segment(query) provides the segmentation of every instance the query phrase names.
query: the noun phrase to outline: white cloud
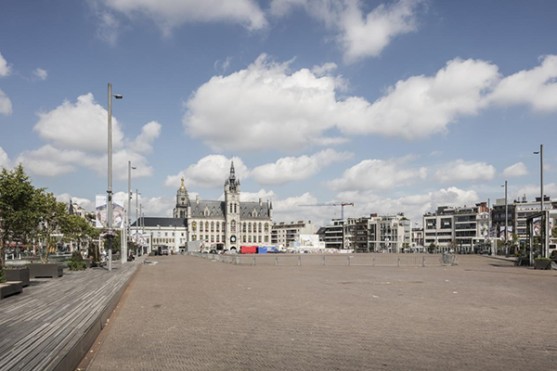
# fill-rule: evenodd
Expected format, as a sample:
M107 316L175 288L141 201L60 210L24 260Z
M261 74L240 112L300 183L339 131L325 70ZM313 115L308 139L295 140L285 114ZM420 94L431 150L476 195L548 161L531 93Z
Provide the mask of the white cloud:
M13 111L12 110L12 103L9 97L0 89L0 114L7 115L11 115Z
M421 194L406 195L396 198L379 195L370 190L352 191L347 191L339 193L336 198L355 203L354 208L345 208L345 217L369 215L371 213L376 213L380 215L393 215L402 213L414 223L421 225L422 217L426 212L434 212L440 206L461 207L465 205L473 205L481 200L478 195L474 190L465 190L455 187L449 187ZM336 214L338 218L339 213Z
M542 58L540 65L530 70L523 70L502 79L496 88L490 96L488 101L502 105L513 105L522 104L531 106L533 110L540 111L553 111L557 110L557 55L550 55Z
M388 160L369 159L363 161L344 171L343 176L328 183L333 190L340 191L345 191L354 190L358 191L373 190L384 190L407 185L414 183L418 180L426 178L427 174L426 168L404 168L403 166L407 160L406 159Z
M523 176L528 174L528 171L526 165L522 162L518 162L504 169L503 174L504 176L509 177L516 177Z
M7 169L11 168L10 160L8 155L2 147L0 147L0 170L1 168L5 168Z
M213 150L256 150L269 149L290 150L304 148L314 144L327 145L341 140L340 138L326 137L324 133L334 125L335 97L335 79L329 76L317 77L307 69L302 69L291 74L287 73L288 63L279 64L271 62L262 54L256 61L245 69L227 76L215 76L199 88L187 103L188 113L184 116L183 123L188 133L195 138L202 138Z
M111 12L105 11L98 11L97 15L99 22L97 29L97 37L112 46L116 45L118 40L120 28L120 23L116 17Z
M38 79L42 80L46 80L48 77L48 73L45 69L41 68L36 68L33 72L33 73Z
M318 208L308 207L303 207L300 205L312 205L318 202L317 198L308 192L301 195L289 197L284 199L280 199L276 198L272 200L273 212L273 221L278 222L285 221L283 222L288 222L300 220L312 220L315 225L315 221L324 222L322 210ZM319 223L323 225L326 223Z
M139 153L148 153L152 152L152 143L155 139L159 137L161 130L161 124L155 121L151 121L143 126L141 133L137 138L130 143L130 149Z
M414 76L402 81L397 82L395 86L389 89L388 94L371 104L362 98L356 97L349 98L344 102L340 103L343 120L338 125L345 133L356 134L380 134L392 136L399 136L409 139L425 137L435 133L444 132L449 124L457 120L460 115L474 115L484 106L484 91L493 85L498 76L497 67L484 61L455 59L449 62L432 77L420 76Z
M400 0L389 5L381 4L365 15L360 1L348 0L341 1L337 0L273 0L270 9L271 14L280 17L284 16L294 8L301 7L312 17L322 22L328 27L338 32L337 39L343 51L345 61L350 63L366 57L376 57L387 47L396 36L415 31L417 29L416 22L417 7L424 1L416 0Z
M10 66L0 52L0 77L5 77L10 75L11 73L11 66Z
M272 191L267 191L264 189L262 189L257 192L241 192L240 197L241 201L244 202L257 202L261 200L261 202L265 202L265 204L268 200L270 203L275 196L274 192Z
M201 139L215 151L276 149L284 151L297 150L314 145L329 145L344 142L345 138L330 135L336 128L346 135L384 135L415 139L446 131L449 124L455 122L461 115L473 115L485 106L484 94L498 79L497 67L486 62L474 60L452 60L432 77L416 76L397 82L385 96L372 103L360 97L350 97L342 101L337 99L335 91L345 89L345 84L341 79L328 75L319 76L306 69L290 72L287 63L277 64L262 54L256 61L245 69L226 76L215 76L201 86L187 102L188 111L182 121L186 130L192 137ZM320 74L332 69L329 67L319 70Z
M439 181L444 182L470 181L487 180L492 180L496 174L496 170L493 166L483 162L468 162L461 160L456 160L437 170L435 176Z
M530 184L522 186L516 191L516 197L521 198L525 195L527 200L533 200L540 197L540 184ZM547 196L551 196L551 199L554 199L553 195L557 195L557 183L544 183L544 194Z
M145 216L162 216L171 217L173 209L176 204L174 198L166 197L155 197L147 198L142 197L141 199L142 211Z
M345 152L339 152L329 149L315 154L311 156L289 157L280 158L276 162L259 166L253 169L251 173L252 177L258 182L262 184L282 184L294 181L298 181L312 177L325 167L336 162L344 161L352 157L352 154Z
M45 113L39 113L39 120L34 129L39 135L43 139L53 143L54 146L63 149L77 149L95 152L102 152L106 151L107 135L107 111L95 101L93 95L90 93L78 97L76 103L71 103L66 101L61 105L53 110ZM112 133L113 147L118 148L122 146L123 135L120 129L117 119L113 116L112 123Z
M260 29L268 25L265 16L255 0L246 0L225 1L219 0L205 0L201 1L195 0L96 0L109 8L133 19L139 15L150 19L155 22L165 35L170 35L173 29L185 23L200 22L228 22L241 24L250 30Z
M364 17L357 1L349 1L345 12L341 15L339 27L341 30L340 40L344 50L344 57L347 62L352 62L365 57L375 57L379 55L387 45L391 42L393 38L399 35L411 32L416 30L415 11L419 1L411 1L401 0L389 6L382 4Z
M107 111L95 101L91 93L78 97L75 103L65 101L59 106L48 112L39 113L39 119L34 129L47 144L36 150L23 152L19 157L31 173L49 176L53 176L73 172L82 167L91 169L100 174L106 174L107 164ZM138 168L133 172L134 177L151 175L153 170L143 155L152 151L152 142L159 136L161 127L159 123L153 121L148 123L143 127L140 135L132 141L126 140L121 131L117 120L113 116L112 125L113 159L112 163L114 178L119 179L127 179L128 169L128 161L132 161L134 167Z
M211 187L223 187L225 180L229 177L231 163L233 160L236 179L243 179L247 178L249 171L240 158L234 157L230 159L221 155L210 155L201 159L195 164L191 165L186 169L175 175L166 177L165 185L169 187L178 188L180 184L180 179L184 176L186 188L189 190L192 186Z
M26 170L30 173L45 176L58 176L64 174L70 173L76 170L78 164L86 161L86 157L83 152L75 150L64 150L56 148L50 145L46 145L36 150L22 152L18 157L16 161L18 163L23 163Z

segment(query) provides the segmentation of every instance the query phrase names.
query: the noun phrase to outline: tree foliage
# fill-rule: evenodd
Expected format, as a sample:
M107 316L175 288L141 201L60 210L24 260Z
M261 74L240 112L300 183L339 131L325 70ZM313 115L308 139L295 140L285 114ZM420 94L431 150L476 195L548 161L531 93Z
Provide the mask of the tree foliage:
M40 242L44 247L41 253L41 259L46 262L49 253L56 250L56 234L64 234L65 238L77 241L79 246L81 241L87 238L98 238L100 232L93 227L90 221L75 215L70 215L65 203L57 201L54 195L41 188L34 187L21 164L11 170L3 168L0 174L0 275L2 274L1 269L4 265L3 257L5 249L8 243L15 242L28 246L32 243Z

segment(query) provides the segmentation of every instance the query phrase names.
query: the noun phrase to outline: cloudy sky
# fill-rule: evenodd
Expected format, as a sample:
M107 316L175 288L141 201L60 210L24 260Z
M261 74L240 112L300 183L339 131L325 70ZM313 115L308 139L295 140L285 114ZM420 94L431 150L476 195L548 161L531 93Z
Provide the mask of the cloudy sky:
M96 194L105 194L107 187L107 83L125 99L113 101L113 188L118 198L126 198L128 161L132 161L132 189L137 189L146 216L170 216L182 176L191 197L220 200L232 159L240 179L243 200L271 200L275 221L310 220L319 225L340 216L340 206L307 207L302 205L354 202L344 210L347 217L403 212L421 226L421 215L442 205L463 206L504 197L503 183L507 180L509 200L525 196L530 200L539 195L540 156L533 154L544 144L544 193L557 198L557 21L557 2L550 0L515 1L373 0L76 0L38 1L4 0L0 5L0 166L11 168L21 162L36 186L45 187L62 200L73 199L92 211Z

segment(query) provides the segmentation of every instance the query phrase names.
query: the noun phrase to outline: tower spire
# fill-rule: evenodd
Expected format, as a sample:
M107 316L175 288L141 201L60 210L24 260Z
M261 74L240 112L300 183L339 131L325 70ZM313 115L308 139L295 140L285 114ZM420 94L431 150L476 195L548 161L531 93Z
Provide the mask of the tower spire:
M231 162L230 175L230 179L231 181L235 180L235 173L234 164L232 160Z
M237 181L235 174L235 170L233 161L231 162L230 173L229 177L225 182L225 188L227 188L232 191L239 191L239 187L240 183L238 179Z

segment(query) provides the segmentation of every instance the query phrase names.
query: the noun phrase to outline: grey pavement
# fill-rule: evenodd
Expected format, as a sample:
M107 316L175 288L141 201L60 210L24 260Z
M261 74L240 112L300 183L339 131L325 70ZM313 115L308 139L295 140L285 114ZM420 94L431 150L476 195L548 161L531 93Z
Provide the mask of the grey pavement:
M512 266L510 262L477 256L460 256L456 266L396 267L348 266L284 266L236 265L179 255L150 258L158 264L145 264L139 268L108 325L92 351L88 370L422 370L557 370L557 271L542 271Z

